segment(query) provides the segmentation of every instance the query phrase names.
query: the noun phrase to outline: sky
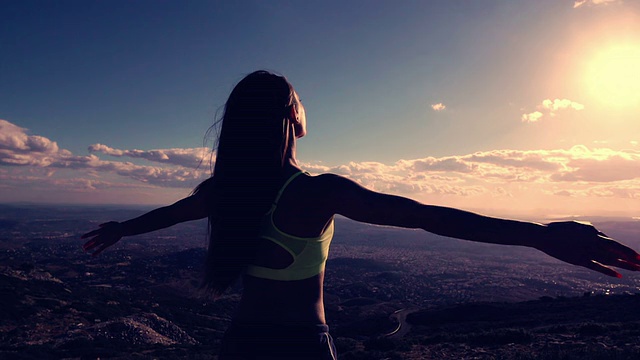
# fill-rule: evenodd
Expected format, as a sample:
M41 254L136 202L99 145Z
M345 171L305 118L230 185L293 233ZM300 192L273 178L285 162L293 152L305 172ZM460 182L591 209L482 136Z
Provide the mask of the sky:
M188 195L195 185L210 175L210 153L214 138L205 136L235 84L252 70L265 69L285 75L298 92L307 111L308 135L298 142L299 165L313 174L328 172L344 175L374 190L406 196L427 203L510 217L613 216L640 217L640 1L627 0L341 1L62 1L0 0L0 175L0 203L109 204L159 205L172 203Z

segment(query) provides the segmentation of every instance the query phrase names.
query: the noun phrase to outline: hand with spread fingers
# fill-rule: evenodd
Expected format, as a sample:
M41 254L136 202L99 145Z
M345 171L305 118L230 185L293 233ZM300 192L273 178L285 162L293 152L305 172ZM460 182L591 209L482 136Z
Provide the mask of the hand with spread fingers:
M92 238L83 245L83 249L88 252L93 251L92 256L96 256L106 249L119 241L124 236L121 222L112 221L99 225L99 229L92 231L81 236L81 239Z
M621 278L621 274L615 270L611 266L632 271L640 271L640 254L628 247L608 237L590 224L572 221L556 222L547 224L548 236L534 247L558 259L574 265L582 266L609 276Z

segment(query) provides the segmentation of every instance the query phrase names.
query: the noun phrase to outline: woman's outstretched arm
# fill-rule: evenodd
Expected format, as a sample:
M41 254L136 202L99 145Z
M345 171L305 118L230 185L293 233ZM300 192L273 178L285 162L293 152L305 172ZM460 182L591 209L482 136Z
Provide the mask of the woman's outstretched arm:
M113 245L123 237L141 234L172 226L178 223L200 219L207 217L205 198L201 193L197 193L171 205L155 209L136 218L121 222L117 222L113 221L99 225L99 229L92 231L81 236L82 239L91 238L83 246L84 251L93 251L92 255L95 256L99 254L107 248Z
M589 224L574 222L559 222L546 225L536 223L495 218L451 208L427 205L402 197L378 193L364 188L355 182L339 176L330 174L323 176L329 194L328 199L335 213L343 215L356 221L409 228L419 228L438 235L479 242L509 245L517 245L533 247L563 261L588 268L610 276L621 277L619 273L606 265L613 266L633 271L640 271L640 255L632 249L609 238Z

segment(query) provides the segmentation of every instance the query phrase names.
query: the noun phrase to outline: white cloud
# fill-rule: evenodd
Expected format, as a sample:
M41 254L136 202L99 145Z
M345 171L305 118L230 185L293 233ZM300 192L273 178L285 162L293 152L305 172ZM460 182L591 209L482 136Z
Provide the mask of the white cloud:
M481 197L487 195L492 199L499 198L507 199L526 196L539 197L545 194L581 198L592 196L632 199L633 189L640 188L640 151L627 150L620 151L604 148L591 149L584 146L575 146L569 149L543 150L498 150L479 152L460 156L428 157L420 159L400 160L390 165L375 162L351 163L332 167L314 164L303 164L304 168L314 172L330 172L344 175L373 190L420 197L437 196Z
M152 185L135 183L130 183L107 181L97 179L77 178L57 178L42 176L23 174L16 174L0 173L0 179L4 185L8 185L15 186L27 184L31 187L35 187L43 189L50 188L54 188L60 190L82 192L92 191L98 189L114 188L119 189L130 188L135 189L152 188Z
M568 110L569 109L579 111L584 109L584 105L567 99L559 99L557 98L553 100L549 99L543 100L537 107L538 110L530 113L526 113L521 116L521 121L530 123L539 121L543 116L547 115L552 117L557 115L558 111Z
M59 149L57 143L41 136L27 134L27 130L5 120L0 119L0 165L21 166L31 165L36 166L47 166L54 162L57 158L69 156L70 152Z
M115 174L145 183L168 187L193 187L194 182L206 178L209 174L208 170L198 169L205 148L152 150L148 151L136 150L117 150L104 145L98 144L90 146L90 151L99 152L115 156L126 156L134 158L141 158L166 164L171 166L153 166L137 165L130 162L105 161L92 154L84 156L73 155L70 151L59 148L56 142L42 136L28 134L27 130L5 120L0 120L0 165L11 166L46 168L52 173L57 169L67 169L82 170L93 173L98 172Z
M6 149L24 152L53 153L59 151L57 143L41 136L27 134L26 129L19 127L5 120L0 119L0 149Z
M403 160L401 163L405 169L409 169L413 171L420 172L434 171L435 172L450 172L469 173L473 171L477 168L473 163L466 162L459 157L455 157L447 157L437 158L431 157L413 160Z
M563 109L571 108L575 110L583 110L585 105L566 99L556 99L554 100L546 99L542 101L541 107L549 110L552 112Z
M432 104L431 107L434 111L438 111L436 112L442 111L446 109L446 106L442 103L438 103L436 104Z
M565 170L552 175L550 179L554 181L589 182L613 182L636 179L640 179L640 152L630 151L614 151L610 149L595 149L591 150L584 148L578 150L581 154L574 154L565 164Z
M635 199L640 199L640 184L636 183L635 184L629 183L624 183L617 185L598 185L580 188L576 189L577 188L560 190L553 193L554 195L578 198L612 198Z
M585 5L591 6L600 5L605 5L611 3L617 2L621 3L623 1L621 0L575 0L574 3L573 8L577 8L582 6Z
M132 149L134 150L125 150L115 149L103 144L94 144L89 146L88 150L91 152L97 152L116 157L123 157L138 158L160 163L171 164L195 168L199 167L206 159L211 150L203 147L199 148L192 148L184 149L180 148L145 150Z
M521 115L521 121L524 122L535 122L539 121L542 117L543 115L541 112L537 111L534 112Z

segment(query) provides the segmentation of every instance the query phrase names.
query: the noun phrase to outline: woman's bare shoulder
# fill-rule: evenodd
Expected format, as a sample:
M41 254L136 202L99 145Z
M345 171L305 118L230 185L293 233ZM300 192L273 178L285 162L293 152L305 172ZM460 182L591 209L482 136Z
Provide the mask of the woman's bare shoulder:
M331 188L354 184L352 185L357 185L356 182L344 176L332 173L322 173L317 175L310 175L307 177L309 180L309 184L314 186Z
M355 196L361 196L367 193L371 193L371 191L365 188L355 181L344 176L332 173L324 173L322 174L307 177L307 183L305 187L311 192L313 192L318 200L322 202L327 202L334 203L338 200L343 200Z

